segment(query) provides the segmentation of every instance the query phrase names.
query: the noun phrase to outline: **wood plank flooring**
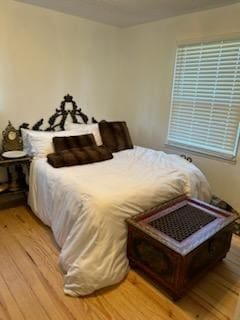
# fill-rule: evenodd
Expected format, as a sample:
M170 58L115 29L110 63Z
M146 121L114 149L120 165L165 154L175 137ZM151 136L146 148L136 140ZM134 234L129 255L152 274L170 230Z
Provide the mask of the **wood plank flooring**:
M134 271L130 271L125 280L120 284L113 287L104 289L90 296L82 298L74 298L63 295L63 276L58 266L58 259L59 249L54 241L51 231L45 226L26 207L19 207L0 211L0 320L10 319L17 320L27 319L34 320L50 319L59 320L73 319L90 320L107 320L111 319L122 320L165 320L169 319L182 320L196 319L200 320L229 319L240 319L240 315L236 317L235 310L240 290L240 237L234 236L231 249L226 259L220 263L207 275L181 300L175 303L166 295Z

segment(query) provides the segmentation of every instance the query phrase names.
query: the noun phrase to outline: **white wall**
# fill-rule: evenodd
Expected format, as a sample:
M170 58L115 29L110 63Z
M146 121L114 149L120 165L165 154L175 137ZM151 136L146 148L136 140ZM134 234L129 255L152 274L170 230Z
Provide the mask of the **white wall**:
M115 118L117 110L114 106L116 95L118 76L118 44L118 36L120 29L34 6L8 0L0 0L0 130L5 127L9 118L17 126L23 121L32 123L40 118L49 116L59 104L65 93L71 93L79 104L83 106L83 110L89 115L93 115L99 119L106 117Z
M232 6L177 17L125 29L121 35L121 40L124 60L122 60L121 73L121 94L117 101L122 108L122 114L128 121L135 143L158 149L163 149L169 152L179 152L175 150L167 150L164 143L166 142L167 131L170 107L170 102L176 47L178 42L187 42L190 40L215 38L218 36L230 36L237 32L240 34L240 3ZM240 163L239 159L236 165L221 161L193 155L189 152L186 153L192 156L195 164L200 167L210 181L214 193L218 195L233 205L236 209L240 210Z
M93 115L98 119L127 119L135 143L158 149L166 149L164 144L166 140L175 54L177 43L201 38L206 39L213 37L240 32L240 4L164 20L125 29L119 29L41 8L9 0L0 0L0 131L5 127L9 118L16 126L24 121L32 123L42 117L47 118L59 103L65 93L71 93L83 108L88 115ZM233 164L193 155L193 160L208 177L214 192L240 210L240 162Z

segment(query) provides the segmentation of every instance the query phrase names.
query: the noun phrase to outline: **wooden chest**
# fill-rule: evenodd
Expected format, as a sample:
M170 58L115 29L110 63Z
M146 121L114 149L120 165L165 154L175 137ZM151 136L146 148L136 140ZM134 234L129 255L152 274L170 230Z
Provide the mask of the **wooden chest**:
M170 202L127 220L128 228L128 245L127 252L131 267L138 268L155 282L165 288L171 295L174 299L178 299L192 286L195 281L220 260L224 258L230 247L234 222L237 217L235 214L230 213L197 200L181 197Z

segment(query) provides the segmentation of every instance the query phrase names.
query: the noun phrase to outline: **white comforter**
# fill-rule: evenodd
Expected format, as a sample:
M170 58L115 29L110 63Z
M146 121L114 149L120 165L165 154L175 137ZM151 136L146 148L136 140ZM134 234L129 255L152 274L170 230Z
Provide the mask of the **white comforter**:
M34 160L31 167L29 203L32 209L41 220L52 228L56 241L61 248L60 265L65 274L64 283L64 289L65 293L73 296L90 294L97 289L118 283L123 279L128 270L128 261L126 255L126 246L127 232L125 219L177 196L184 193L202 200L208 201L211 196L208 183L203 174L194 165L175 155L168 155L163 152L147 149L140 147L136 147L132 150L127 150L114 154L114 159L98 163L81 166L55 169L46 162L46 158Z

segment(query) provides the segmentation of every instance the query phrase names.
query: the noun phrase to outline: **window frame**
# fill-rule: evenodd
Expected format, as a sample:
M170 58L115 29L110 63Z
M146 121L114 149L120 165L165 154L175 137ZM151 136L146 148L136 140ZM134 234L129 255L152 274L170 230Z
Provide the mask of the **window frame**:
M174 148L184 151L190 151L196 154L198 154L207 158L214 158L222 160L226 160L235 163L238 155L240 142L240 120L236 132L236 137L234 149L234 154L229 154L229 156L226 154L205 148L201 148L200 146L194 146L193 144L181 143L183 144L177 142L169 141L169 135L173 112L174 93L176 77L175 78L177 66L178 48L181 47L188 47L196 45L205 44L210 44L216 42L221 42L240 41L240 33L236 33L236 35L232 36L219 36L214 38L202 39L187 41L181 41L176 43L175 50L174 61L174 65L171 84L172 84L171 90L170 107L168 124L166 140L165 144L167 147ZM240 109L240 103L239 106Z

